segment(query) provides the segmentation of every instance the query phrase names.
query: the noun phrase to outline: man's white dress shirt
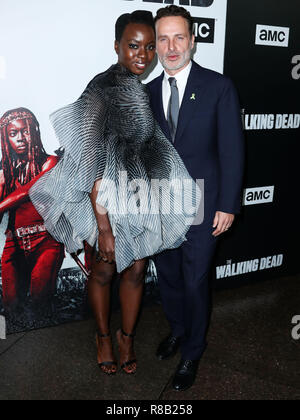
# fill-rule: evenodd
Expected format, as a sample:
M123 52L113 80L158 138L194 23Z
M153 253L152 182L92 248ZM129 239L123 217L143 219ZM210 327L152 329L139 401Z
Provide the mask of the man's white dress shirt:
M192 62L190 62L189 65L174 76L172 76L176 78L178 90L179 92L179 105L181 108L181 106L185 92L187 83L190 73L192 66ZM168 107L170 99L171 93L171 89L169 81L170 76L165 70L165 75L163 81L162 94L163 92L163 104L166 120L168 116Z

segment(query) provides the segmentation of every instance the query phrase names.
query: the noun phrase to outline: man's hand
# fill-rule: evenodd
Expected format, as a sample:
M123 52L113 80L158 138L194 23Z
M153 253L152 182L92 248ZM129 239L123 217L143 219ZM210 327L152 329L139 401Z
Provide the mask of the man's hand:
M230 229L235 219L235 215L222 212L218 211L220 212L217 212L215 217L213 227L215 230L212 235L216 237L219 236Z

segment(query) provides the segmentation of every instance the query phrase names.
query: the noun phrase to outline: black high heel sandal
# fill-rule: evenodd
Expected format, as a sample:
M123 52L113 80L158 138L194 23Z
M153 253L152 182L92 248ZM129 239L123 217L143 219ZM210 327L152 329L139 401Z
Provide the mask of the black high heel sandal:
M117 368L117 363L116 361L108 361L106 362L98 363L98 366L104 374L106 374L109 376L115 375L117 372L117 369L116 370L116 371L108 372L102 369L104 367L111 367L115 366ZM98 336L100 338L106 338L111 337L111 333L107 334L101 334L100 331L97 331L96 336L97 351L99 348Z
M136 368L134 371L130 372L128 372L124 369L127 369L125 368L135 363L137 363L137 359L136 358L125 362L121 365L121 368L126 374L131 375L135 374L136 372ZM133 340L136 334L135 333L131 334L129 334L125 333L123 329L120 329L117 334L121 333L123 336L131 338ZM120 341L118 336L119 348L119 353L120 351Z

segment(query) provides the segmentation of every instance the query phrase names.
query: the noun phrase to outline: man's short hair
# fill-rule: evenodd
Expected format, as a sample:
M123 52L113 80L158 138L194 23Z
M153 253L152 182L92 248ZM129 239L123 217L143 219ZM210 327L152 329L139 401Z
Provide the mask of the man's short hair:
M185 8L174 5L173 5L158 9L157 14L154 20L155 20L155 24L161 19L167 17L175 17L179 16L182 17L187 20L189 28L189 31L191 36L193 35L194 23L193 19L190 13Z
M142 24L150 26L155 31L154 19L152 13L149 11L141 11L137 10L130 14L131 13L124 14L119 17L116 23L115 28L115 37L116 41L120 42L127 25L132 24Z

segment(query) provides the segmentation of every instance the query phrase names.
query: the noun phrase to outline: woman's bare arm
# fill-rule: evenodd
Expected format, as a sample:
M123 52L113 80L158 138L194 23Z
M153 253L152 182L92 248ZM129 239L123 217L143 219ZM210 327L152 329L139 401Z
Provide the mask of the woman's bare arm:
M37 182L37 180L43 176L43 175L54 167L55 167L59 160L58 156L50 156L47 160L43 166L40 174L28 183L25 185L20 187L15 191L5 198L0 204L0 215L12 209L17 207L21 204L29 199L29 191L33 185Z
M97 198L101 180L95 181L95 183L92 191L90 197L92 205L97 222L99 232L99 236L98 240L99 244L99 253L103 260L107 260L108 263L111 263L115 261L115 239L113 235L110 223L106 209L98 204L97 203Z

